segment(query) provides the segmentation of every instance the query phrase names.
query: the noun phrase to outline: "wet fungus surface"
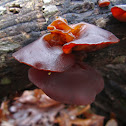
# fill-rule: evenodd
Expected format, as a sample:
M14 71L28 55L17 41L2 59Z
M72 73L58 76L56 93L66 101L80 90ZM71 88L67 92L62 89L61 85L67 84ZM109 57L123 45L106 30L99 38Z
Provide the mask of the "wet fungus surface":
M96 94L99 93L104 86L104 82L101 76L95 69L88 65L83 63L84 64L77 64L71 67L67 70L64 72L59 73L55 72L52 72L50 75L47 71L41 70L42 71L32 68L29 71L29 78L31 81L32 82L44 91L51 98L64 103L71 104L77 104L79 105L92 103L92 101L94 101Z
M73 65L75 61L74 59L74 55L71 54L69 55L64 54L61 47L60 46L56 47L50 47L50 45L45 41L44 41L43 37L40 37L38 40L28 45L21 49L17 52L12 55L19 61L19 62L24 63L33 67L37 69L42 70L51 71L62 72L68 68L69 67Z
M112 6L111 11L113 16L118 20L122 22L126 22L126 5L117 5L113 7Z
M32 66L29 71L28 74L30 81L40 88L50 97L56 100L64 103L82 105L91 104L94 100L96 95L101 92L104 86L104 82L102 77L97 70L86 64L77 58L76 52L81 52L82 50L86 53L100 49L112 44L119 42L119 40L116 36L111 33L107 31L90 24L83 22L76 24L68 25L67 21L63 18L59 17L46 28L51 32L44 35L34 42L21 49L13 54L13 57L22 63Z

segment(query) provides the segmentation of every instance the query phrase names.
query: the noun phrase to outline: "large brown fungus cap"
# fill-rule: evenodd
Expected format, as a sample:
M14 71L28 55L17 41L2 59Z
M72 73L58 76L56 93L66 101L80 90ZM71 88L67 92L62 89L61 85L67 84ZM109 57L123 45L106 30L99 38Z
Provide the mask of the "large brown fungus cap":
M93 102L95 98L96 94L97 94L102 90L104 86L104 82L100 74L94 69L88 65L86 64L77 64L75 65L66 71L61 73L54 72L50 73L46 71L42 71L32 68L29 71L29 78L31 81L32 82L40 88L50 97L58 101L65 103L72 104L85 105Z
M24 63L33 67L37 69L42 70L51 71L60 72L64 71L74 64L74 56L71 54L68 55L64 54L61 47L50 47L50 45L42 39L44 38L42 37L39 38L39 39L32 43L26 46L13 54L13 55L19 62Z
M72 50L81 51L79 50L84 50L85 52L89 52L97 50L105 47L111 44L119 42L119 40L115 35L110 32L100 28L94 25L89 24L84 22L76 24L68 25L68 23L62 18L57 18L55 21L48 26L48 29L51 33L44 37L45 40L48 41L51 46L57 45L61 45L63 46L63 50L65 54L71 53Z
M56 100L65 103L73 104L84 105L94 102L95 97L103 88L104 82L101 76L95 69L88 65L82 62L79 58L77 53L72 53L73 50L76 51L84 50L85 52L89 52L97 50L107 46L111 44L119 42L119 39L111 33L107 31L90 24L84 22L76 24L69 25L65 19L61 18L58 18L50 24L47 28L51 33L45 35L34 42L21 49L12 55L20 62L32 66L29 71L29 78L31 82L32 82L44 91L47 95Z

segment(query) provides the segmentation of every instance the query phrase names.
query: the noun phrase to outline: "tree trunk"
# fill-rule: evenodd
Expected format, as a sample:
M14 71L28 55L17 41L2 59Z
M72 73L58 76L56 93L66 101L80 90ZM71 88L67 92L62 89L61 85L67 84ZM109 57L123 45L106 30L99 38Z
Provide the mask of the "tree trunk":
M6 1L4 0L0 2L0 6L6 9L4 10L6 11L1 11L0 20L0 98L18 90L20 90L26 88L30 83L27 76L27 72L28 68L26 65L18 63L13 57L12 59L12 53L31 42L32 42L42 35L42 31L47 28L45 27L46 21L43 15L43 13L41 9L43 4L41 0L37 1L29 0L22 1L24 0Z

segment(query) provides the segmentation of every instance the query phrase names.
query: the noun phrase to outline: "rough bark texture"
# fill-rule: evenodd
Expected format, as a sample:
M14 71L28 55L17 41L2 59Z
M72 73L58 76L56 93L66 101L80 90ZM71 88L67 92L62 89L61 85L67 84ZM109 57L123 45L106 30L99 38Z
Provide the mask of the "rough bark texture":
M12 53L16 51L17 49L22 47L35 40L41 35L42 35L41 31L42 31L46 28L44 25L46 22L41 9L43 4L40 0L35 2L31 0L27 0L23 1L21 0L17 0L12 2L10 1L1 1L0 5L7 8L0 16L0 98L13 92L17 90L20 90L29 85L29 81L27 77L27 73L28 67L15 61L12 57ZM15 10L19 11L15 13Z
M18 6L16 11L13 10L12 3L8 5L6 1L0 3L1 6L5 5L9 7L7 12L0 16L0 99L4 96L17 90L20 90L27 86L30 83L27 78L27 71L28 67L24 65L19 63L12 58L11 55L14 51L37 39L41 35L41 31L45 32L46 27L54 18L54 16L59 15L66 18L69 23L77 23L83 21L94 24L98 26L108 30L115 34L121 40L120 43L111 46L101 50L88 54L88 57L84 61L93 66L99 70L103 76L105 81L105 88L97 97L95 102L93 106L97 106L99 108L103 111L109 113L114 112L122 121L126 122L125 118L126 116L126 23L120 22L113 18L110 9L113 5L120 4L126 4L126 0L111 0L111 6L103 8L99 8L96 0L89 0L85 1L81 0L77 2L76 0L68 0L62 1L54 0L50 3L44 7L42 1L38 0L37 2L31 1L32 2L30 7L28 7L23 2L23 4L19 2L20 6L22 4L21 8ZM59 10L52 13L45 11L48 5L52 5L52 4L56 5ZM26 0L26 3L30 2ZM46 23L47 19L49 21ZM31 3L27 4L28 5Z

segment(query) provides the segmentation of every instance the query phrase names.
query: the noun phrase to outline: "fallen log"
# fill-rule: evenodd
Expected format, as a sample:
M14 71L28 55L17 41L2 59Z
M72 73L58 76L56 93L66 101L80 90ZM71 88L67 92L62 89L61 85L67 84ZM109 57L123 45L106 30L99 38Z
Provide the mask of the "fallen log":
M22 90L25 86L29 84L29 82L27 78L27 66L20 64L13 59L12 57L12 53L16 51L18 49L37 39L38 37L42 35L42 31L45 29L45 25L46 21L43 15L41 8L43 4L41 0L36 2L37 3L32 4L33 1L18 1L14 0L16 1L1 1L0 6L7 9L6 10L1 16L0 14L0 98L18 90ZM19 11L15 15L14 11L10 11L13 6L14 10L19 9ZM28 6L24 5L29 5L29 8Z
M83 21L94 24L107 30L113 33L120 39L120 43L111 46L95 52L89 53L87 58L83 60L100 71L104 78L105 83L105 87L103 91L98 95L93 105L98 108L103 112L110 113L114 113L118 118L124 122L126 122L125 118L126 116L126 23L120 22L113 18L112 13L111 15L110 9L113 5L120 4L126 4L126 0L116 0L112 1L110 6L103 8L99 8L96 0L88 1L85 2L81 1L77 2L76 0L72 0L72 2L68 0L64 1L53 0L53 2L48 4L52 4L57 5L58 11L57 15L64 17L68 20L69 23L77 23ZM47 5L43 8L43 3L39 1L40 4L34 4L34 7L28 8L24 7L20 8L19 13L13 14L12 12L4 14L0 17L0 97L6 96L6 95L15 91L23 89L25 87L27 87L30 82L28 81L27 74L28 67L15 61L11 56L12 53L18 49L37 39L38 37L42 35L41 31L45 32L46 26L54 19L55 15L49 16L46 11L41 11L42 9L47 11ZM49 22L45 23L47 19ZM46 12L46 15L43 14Z

